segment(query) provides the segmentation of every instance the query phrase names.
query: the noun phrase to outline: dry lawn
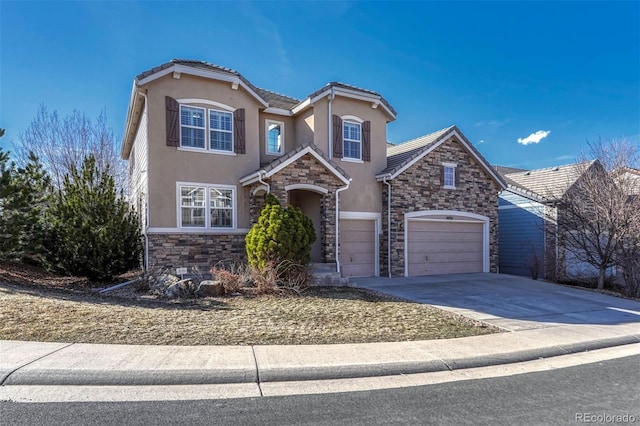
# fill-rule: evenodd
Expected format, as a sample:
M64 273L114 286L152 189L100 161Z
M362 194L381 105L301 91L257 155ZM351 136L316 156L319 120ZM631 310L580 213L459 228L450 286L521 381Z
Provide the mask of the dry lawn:
M0 282L0 339L88 343L187 345L310 344L351 343L440 339L495 333L496 329L429 306L394 299L368 291L350 288L322 288L314 289L302 296L245 296L178 301L172 301L141 297L117 296L101 296L88 290L51 288L35 285Z

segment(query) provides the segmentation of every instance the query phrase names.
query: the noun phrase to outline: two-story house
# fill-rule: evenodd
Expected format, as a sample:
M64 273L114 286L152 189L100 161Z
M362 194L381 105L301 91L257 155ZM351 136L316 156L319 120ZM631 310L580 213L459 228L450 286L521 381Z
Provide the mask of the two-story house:
M386 125L397 117L394 109L379 93L339 83L330 83L300 100L256 87L236 71L200 61L174 60L138 75L134 80L121 153L130 162L131 202L142 216L146 266L200 266L206 268L220 261L245 259L244 237L257 218L267 193L275 194L283 206L295 205L312 219L318 238L312 249L312 262L333 264L343 276L416 275L439 273L496 271L497 267L497 195L504 182L455 126L400 145L387 145Z

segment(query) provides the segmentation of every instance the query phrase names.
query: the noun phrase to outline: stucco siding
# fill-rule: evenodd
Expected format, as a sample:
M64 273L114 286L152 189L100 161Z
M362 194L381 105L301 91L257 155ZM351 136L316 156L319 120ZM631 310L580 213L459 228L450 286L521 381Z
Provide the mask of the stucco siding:
M386 167L386 114L380 109L371 108L371 103L337 96L332 103L332 115L337 115L341 117L353 116L363 121L371 121L371 161L351 161L347 159L332 159L353 178L349 188L340 194L340 209L345 211L380 212L382 203L381 194L381 184L375 180L375 175ZM327 101L317 102L316 108L316 124L324 123L316 128L315 135L315 143L324 151L328 145Z
M295 148L297 144L296 125L296 118L280 115L263 113L261 112L259 116L260 123L258 127L259 132L260 162L262 164L268 163L277 159L280 155L267 154L266 137L266 121L269 120L284 123L283 138L282 137L283 144L282 153L281 155Z
M249 227L248 201L245 194L238 182L240 178L258 169L260 164L259 124L258 105L255 98L241 88L233 90L230 83L220 82L184 75L179 79L175 79L168 75L149 84L147 95L149 106L149 216L150 226L154 228L178 228L176 182L188 182L206 184L235 185L237 197L237 228ZM228 155L204 151L193 151L166 145L166 126L165 95L178 99L196 99L219 102L233 109L245 108L246 154L229 153ZM189 105L217 109L205 102L190 101Z

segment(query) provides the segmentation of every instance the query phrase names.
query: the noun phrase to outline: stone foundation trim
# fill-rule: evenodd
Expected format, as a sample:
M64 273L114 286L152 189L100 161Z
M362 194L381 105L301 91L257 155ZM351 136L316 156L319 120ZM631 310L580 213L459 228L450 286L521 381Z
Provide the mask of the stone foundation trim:
M246 261L245 240L245 234L233 234L189 233L160 233L147 235L147 244L148 266L152 268L157 267L170 268L199 266L204 272L219 262L240 261Z
M161 234L177 234L220 235L243 235L248 233L250 229L248 228L222 229L193 228L168 228L150 227L144 232L148 235Z

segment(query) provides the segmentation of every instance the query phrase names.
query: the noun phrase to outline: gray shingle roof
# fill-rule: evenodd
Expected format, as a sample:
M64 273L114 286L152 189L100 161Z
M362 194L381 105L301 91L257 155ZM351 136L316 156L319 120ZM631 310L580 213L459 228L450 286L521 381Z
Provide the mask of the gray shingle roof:
M220 72L226 74L241 77L240 73L232 69L197 60L181 59L172 59L171 61L143 72L135 77L138 81L165 69L169 68L174 65L182 65L204 70Z
M522 171L507 173L502 175L508 183L510 188L534 196L542 200L549 201L555 201L561 199L566 192L577 180L585 169L585 166L593 164L593 161L585 163L579 163L534 170Z
M309 95L308 98L312 98L320 94L328 89L332 87L337 87L361 92L373 95L380 97L380 101L392 112L394 116L398 114L397 113L384 97L377 92L370 90L347 84L333 81L327 84Z
M436 143L446 134L455 128L455 126L451 126L444 129L398 144L387 147L387 167L378 175L389 174L394 174L399 170L418 156L429 147Z
M296 105L300 103L300 100L268 90L260 88L256 88L257 93L268 102L269 106L271 107L283 109L290 110Z
M143 72L135 78L139 81L151 75L176 65L181 65L204 70L217 72L238 77L271 107L290 110L301 102L300 100L268 90L256 87L248 80L237 71L233 69L202 61L186 59L172 59L171 61ZM379 96L382 103L396 116L396 112L390 104L377 92L338 82L332 82L309 95L312 98L331 87L339 87Z

